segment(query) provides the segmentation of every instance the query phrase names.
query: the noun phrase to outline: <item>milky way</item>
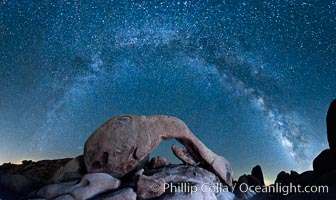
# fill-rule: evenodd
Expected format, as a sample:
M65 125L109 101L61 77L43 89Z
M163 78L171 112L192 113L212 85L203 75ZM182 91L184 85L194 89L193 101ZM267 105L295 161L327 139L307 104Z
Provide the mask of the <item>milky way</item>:
M184 120L195 134L208 146L216 152L226 157L232 163L235 174L246 173L257 163L263 167L267 178L273 178L279 171L293 169L299 171L310 169L313 158L323 149L327 148L325 116L329 102L336 97L336 13L336 1L310 2L302 1L156 1L145 3L138 1L121 2L116 1L89 3L78 1L43 2L35 1L17 2L3 0L0 4L1 23L0 72L0 162L74 156L82 153L85 140L97 127L114 115L126 113L139 114L166 114L176 116ZM158 154L168 154L169 145L159 147Z

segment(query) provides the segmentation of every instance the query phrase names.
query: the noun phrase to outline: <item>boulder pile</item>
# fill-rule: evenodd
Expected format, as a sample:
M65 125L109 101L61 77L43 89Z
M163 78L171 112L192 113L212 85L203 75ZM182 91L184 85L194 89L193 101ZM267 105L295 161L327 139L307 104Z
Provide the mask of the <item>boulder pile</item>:
M57 167L41 170L49 172L36 181L40 184L33 184L25 173L10 173L11 178L6 177L9 171L3 171L0 181L4 180L1 185L8 190L21 193L30 199L79 200L91 199L96 200L112 200L121 199L125 200L146 199L190 199L229 200L234 198L232 191L232 171L230 163L223 157L216 154L205 146L189 129L179 118L161 115L149 116L123 115L112 118L96 130L86 141L83 154L75 158L48 162L58 163ZM172 145L172 151L184 164L171 164L168 159L162 156L156 157L149 160L150 154L162 140L175 139L181 143L183 147ZM17 179L25 179L19 187L14 186ZM20 168L25 168L21 164Z
M234 193L236 196L235 200L236 199L240 199L244 200L245 199L249 199L253 197L256 193L253 191L248 190L246 187L254 186L252 187L261 186L259 187L265 186L263 174L261 167L258 165L252 169L251 174L247 175L245 174L239 177L238 181L237 181L235 186Z

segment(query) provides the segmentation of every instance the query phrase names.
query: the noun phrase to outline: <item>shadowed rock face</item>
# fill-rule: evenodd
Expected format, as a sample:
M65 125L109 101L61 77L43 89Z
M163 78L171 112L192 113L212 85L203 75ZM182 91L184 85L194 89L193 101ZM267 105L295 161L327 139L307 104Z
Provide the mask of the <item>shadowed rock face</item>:
M88 139L85 144L84 151L84 160L88 172L105 172L110 173L117 177L122 176L136 169L143 167L143 162L148 156L159 144L163 140L176 139L185 146L187 150L194 160L201 163L217 175L230 186L232 186L232 170L229 162L223 157L216 154L206 147L200 140L195 137L184 123L177 118L173 117L159 115L149 116L124 115L114 117L108 121L95 131Z
M326 118L327 124L327 128L328 140L330 148L333 152L336 152L336 98L330 105L327 115L327 120Z
M197 166L183 165L179 165L179 166L163 168L151 175L140 175L137 184L137 196L141 199L150 199L162 196L158 199L196 199L217 200L216 195L218 195L219 191L204 190L204 187L208 185L214 186L220 182L217 176L207 170L204 169ZM165 190L165 184L175 185L176 186L181 183L188 183L188 185L198 185L198 189L201 193L193 193L191 197L190 193L181 191L184 194L179 195L179 192L170 192L170 189ZM155 184L156 188L154 191L151 187ZM173 197L169 196L170 195L166 193L173 193ZM201 192L201 187L204 191L208 192ZM183 198L183 196L189 196L188 198Z
M38 196L48 199L58 198L56 197L63 196L59 199L68 199L68 195L72 195L73 199L80 200L88 199L96 196L99 194L118 188L120 185L120 181L112 176L108 174L102 173L89 173L82 177L82 179L78 182L70 182L59 184L53 184L46 186L38 191Z
M251 172L251 175L255 177L260 181L262 186L265 185L264 180L263 173L261 167L258 165L254 167Z
M321 175L327 173L331 171L336 170L336 156L334 152L329 149L327 149L323 151L314 159L313 164L313 168L316 173Z
M58 169L71 160L72 159L66 158L67 159L49 160L43 160L35 162L31 161L24 160L21 165L12 164L10 163L6 163L0 166L0 193L5 192L3 191L9 192L13 192L16 194L23 194L28 193L48 183L51 178L57 169Z

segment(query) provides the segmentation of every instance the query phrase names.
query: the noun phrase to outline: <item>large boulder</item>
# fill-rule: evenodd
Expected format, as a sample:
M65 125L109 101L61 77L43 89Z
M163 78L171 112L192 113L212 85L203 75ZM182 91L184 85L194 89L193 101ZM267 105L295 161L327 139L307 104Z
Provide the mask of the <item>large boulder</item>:
M42 188L37 192L37 196L43 198L47 199L51 199L60 196L69 195L76 184L78 182L72 181L74 182L68 182L57 184L51 184L46 186Z
M84 161L88 172L104 172L112 174L116 177L120 177L130 172L143 168L146 159L149 155L159 144L163 140L172 139L176 139L185 146L189 153L196 161L201 163L205 167L213 172L224 182L232 187L232 169L230 163L223 157L216 154L209 149L198 139L194 136L186 125L178 118L160 115L150 116L122 115L114 117L108 121L95 131L88 139L85 144L84 153Z
M336 152L336 98L335 101L334 99L330 105L327 115L327 119L326 120L327 124L327 128L328 140L330 148L332 151Z
M137 185L137 194L138 198L143 199L148 199L161 197L158 199L216 199L220 196L222 200L225 197L233 197L232 193L227 190L229 190L228 186L225 186L221 184L219 179L216 175L209 171L199 167L195 166L178 165L176 166L171 166L154 171L144 172L148 175L140 175ZM227 193L228 195L224 195Z
M81 181L77 183L78 182L72 182L56 184L52 184L44 187L37 192L38 196L43 198L50 199L60 196L64 196L65 199L70 195L78 200L82 200L91 198L103 193L116 189L120 186L120 181L112 176L108 174L102 173L89 173L82 177Z
M137 197L135 192L134 192L132 188L124 188L122 189L117 191L99 198L96 200L136 200Z
M327 149L323 151L314 159L313 164L313 168L315 173L319 175L323 174L336 170L336 156L335 152L334 152L329 149Z
M62 181L68 182L73 180L74 179L80 179L83 173L84 175L86 171L85 167L83 154L73 159L68 162L63 166L60 167L54 174L50 180L51 183L58 183Z
M165 182L165 181L162 177L157 179L155 178L149 177L144 175L140 175L139 179L137 183L137 196L143 199L148 199L157 197L162 195L165 191L165 186L164 188Z

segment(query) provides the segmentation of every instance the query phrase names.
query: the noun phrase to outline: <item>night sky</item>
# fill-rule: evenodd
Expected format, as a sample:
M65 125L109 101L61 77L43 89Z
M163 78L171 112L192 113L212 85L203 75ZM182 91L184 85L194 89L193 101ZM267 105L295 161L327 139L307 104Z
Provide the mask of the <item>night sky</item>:
M82 154L84 142L93 131L112 116L119 114L164 114L176 116L184 120L196 136L210 148L230 161L236 178L243 173L248 173L255 164L261 164L267 180L272 180L280 170L294 170L301 172L312 168L312 160L324 149L328 147L326 134L325 117L329 104L336 96L336 0L314 1L262 1L216 0L180 1L167 0L155 1L98 1L94 3L85 1L22 1L0 0L0 162L18 162L24 159L38 159L72 157ZM160 146L154 155L162 154L174 161L169 142Z

